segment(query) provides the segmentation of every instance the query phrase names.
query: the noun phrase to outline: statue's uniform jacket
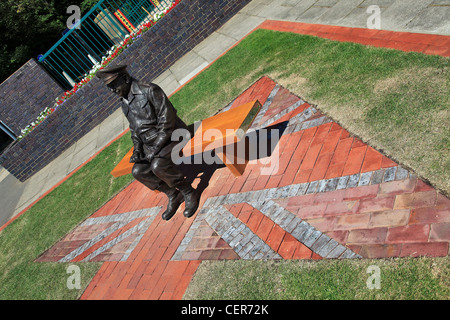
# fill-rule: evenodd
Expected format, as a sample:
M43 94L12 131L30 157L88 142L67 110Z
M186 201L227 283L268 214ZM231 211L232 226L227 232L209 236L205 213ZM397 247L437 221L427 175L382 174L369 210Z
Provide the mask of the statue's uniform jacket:
M152 189L156 189L161 180L167 183L169 186L176 185L177 181L184 178L171 161L171 151L178 142L173 142L171 139L172 132L178 128L187 128L185 123L177 116L177 112L162 89L157 84L145 84L132 79L131 88L127 99L122 98L122 110L128 121L135 151L139 151L144 155L154 153L155 157L151 164L145 161L135 164L133 168L133 175L140 181Z
M131 136L135 149L145 154L153 150L156 156L165 157L172 148L165 148L171 144L171 136L173 131L178 128L186 128L184 122L177 116L177 112L168 98L161 88L155 84L143 84L132 78L132 83L130 92L128 96L128 100L122 98L122 109L129 123Z

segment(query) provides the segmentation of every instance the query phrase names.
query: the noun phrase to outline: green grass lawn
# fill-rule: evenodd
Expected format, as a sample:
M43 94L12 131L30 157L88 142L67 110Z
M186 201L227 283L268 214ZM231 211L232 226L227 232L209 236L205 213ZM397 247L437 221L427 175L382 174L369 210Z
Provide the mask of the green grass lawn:
M335 119L344 127L370 144L417 173L448 193L450 180L449 152L448 58L369 47L356 44L338 42L307 36L261 30L252 34L173 96L171 100L187 123L206 118L225 106L262 75L267 75ZM109 173L132 146L128 133L108 147L84 167L12 223L0 233L0 299L77 299L99 268L100 263L80 263L82 284L82 290L68 290L66 286L68 264L52 263L37 263L33 261L132 181L131 175L115 179ZM366 261L360 265L349 262L322 261L306 264L316 271L305 273L305 265L291 262L277 264L261 262L234 262L206 263L200 268L222 268L228 286L237 287L241 282L260 277L260 281L246 287L255 290L252 297L303 298L337 298L335 279L350 279L355 273L364 274ZM443 284L441 275L449 272L441 266L449 259L400 259L392 265L387 264L388 270L400 270L395 275L399 281L394 291L382 295L387 298L406 298L413 297L430 299L448 296L448 282ZM420 278L424 289L418 294L402 293L414 290L410 284ZM305 281L314 286L314 296L297 290ZM376 293L356 292L356 298L378 298ZM352 297L350 280L342 280L349 288L341 298ZM224 292L218 284L217 293L207 291L210 296L219 296ZM270 286L276 281L279 295L274 296ZM439 265L437 272L429 267L434 264ZM389 289L387 278L384 282L385 290ZM273 276L273 272L280 272L282 276ZM249 264L239 269L239 263ZM325 276L334 272L335 277ZM243 298L251 293L242 293Z
M391 300L416 300L420 299L435 300L447 300L450 296L450 270L448 258L423 258L344 260L316 260L248 261L242 260L213 262L208 260L201 264L183 298L191 300L229 300L370 300L376 299ZM375 280L378 272L379 282Z
M243 260L212 262L206 261L202 263L196 273L183 298L187 299L212 300L260 300L371 300L375 299L392 300L447 300L450 296L450 270L448 258L423 258L417 258L365 260L313 260L309 261L295 260L269 261L247 261ZM379 273L379 283L375 279Z

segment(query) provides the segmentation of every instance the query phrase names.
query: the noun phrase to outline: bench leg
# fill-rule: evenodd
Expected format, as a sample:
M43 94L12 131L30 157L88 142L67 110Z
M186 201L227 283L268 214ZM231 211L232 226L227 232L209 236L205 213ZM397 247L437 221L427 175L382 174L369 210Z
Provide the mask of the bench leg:
M227 167L235 176L241 176L244 172L248 162L248 149L249 151L248 139L244 139L232 145L228 145L222 148L222 150L216 150L216 154L218 157Z

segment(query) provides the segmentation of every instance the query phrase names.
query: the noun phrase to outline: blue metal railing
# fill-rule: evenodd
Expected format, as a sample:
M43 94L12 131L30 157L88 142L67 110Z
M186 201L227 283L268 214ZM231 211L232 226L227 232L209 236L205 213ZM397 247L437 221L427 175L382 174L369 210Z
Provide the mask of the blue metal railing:
M96 63L101 63L102 59L111 48L124 40L126 36L138 28L143 22L152 20L152 16L161 12L163 8L171 5L173 1L167 0L100 0L88 13L84 15L76 25L66 31L58 42L43 55L38 56L38 60L55 80L66 90L72 89L75 83L80 82Z

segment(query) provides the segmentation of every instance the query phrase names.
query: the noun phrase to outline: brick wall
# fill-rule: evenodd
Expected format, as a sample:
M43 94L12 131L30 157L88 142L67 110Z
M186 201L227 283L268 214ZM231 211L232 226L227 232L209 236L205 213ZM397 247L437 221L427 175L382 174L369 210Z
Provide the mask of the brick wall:
M52 106L55 102L55 98L62 94L63 90L34 59L31 59L0 85L0 119L18 136L22 129L36 119L39 114L48 106Z
M129 71L135 78L151 80L155 78L162 73L209 35L219 28L251 0L184 0L156 25L148 31L128 49L115 59L114 64L129 63ZM26 180L54 159L92 129L98 125L119 107L118 99L110 93L100 80L95 78L82 88L71 98L62 105L39 126L22 140L17 142L0 156L0 164L21 181ZM34 81L30 86L40 86L39 81ZM54 99L59 95L53 94L50 99Z

